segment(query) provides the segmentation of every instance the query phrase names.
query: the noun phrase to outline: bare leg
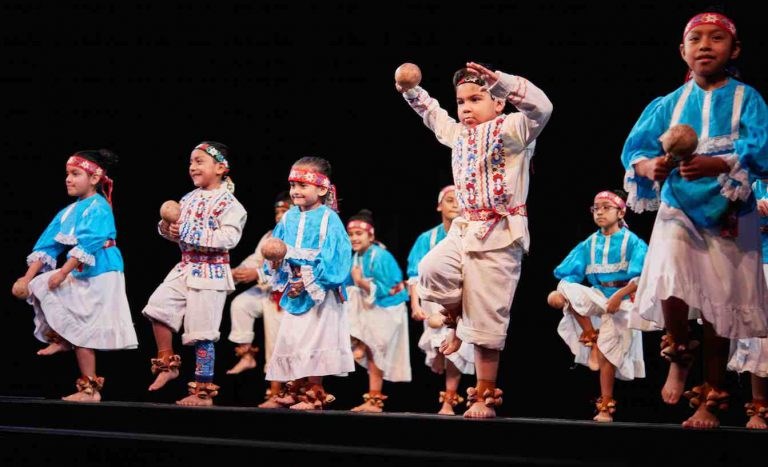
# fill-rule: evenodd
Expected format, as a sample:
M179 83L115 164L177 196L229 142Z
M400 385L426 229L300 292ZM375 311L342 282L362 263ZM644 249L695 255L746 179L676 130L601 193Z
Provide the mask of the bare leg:
M590 317L581 315L569 308L566 311L571 314L577 322L582 330L582 343L590 348L590 354L588 360L588 366L592 371L596 371L600 369L599 352L595 341L597 334L594 328Z
M613 393L615 378L615 373L616 367L606 359L602 352L598 350L597 352L598 356L600 373L600 378L601 400L605 402L609 401L613 401ZM612 414L610 410L602 410L592 419L598 422L612 422L613 420ZM596 344L594 347L597 348Z
M457 391L461 377L461 373L451 361L445 358L445 390L446 394L455 394ZM449 400L444 400L438 414L443 415L455 415L454 407Z
M768 403L768 378L764 378L751 374L751 381L752 403L762 405L764 408ZM768 425L765 419L757 414L750 416L746 427L752 429L759 429L763 430L768 429ZM754 409L759 411L759 406Z
M158 351L158 359L166 359L174 354L173 347L173 331L165 325L157 321L152 320L153 331ZM170 381L180 376L178 368L173 368L168 371L159 372L154 382L148 388L149 391L155 391L161 388Z
M662 308L667 332L670 334L675 343L682 344L687 346L689 342L688 321L688 305L683 301L675 297L671 297L666 300L662 300ZM683 393L690 366L671 361L666 381L661 391L662 398L665 403L672 405L676 404L680 399Z
M37 355L42 356L47 356L52 355L59 352L72 350L72 346L66 341L62 340L61 342L50 342L46 347L41 349L36 352Z
M484 384L495 386L498 370L500 354L499 350L490 349L475 345L475 363L478 382L478 388L485 387ZM464 413L464 418L495 418L496 413L494 408L486 406L483 399L483 394L479 393L479 399L470 406Z
M726 370L730 341L717 335L709 322L704 321L703 330L703 343L702 352L704 368L704 382L710 386L715 394L727 395L723 390L726 374ZM694 414L681 425L686 428L705 429L718 428L719 420L716 415L705 403L701 403Z
M271 381L270 384L269 394L267 399L262 403L257 406L260 408L280 408L285 406L277 402L278 395L283 391L283 383L278 381Z
M239 361L230 369L226 371L226 374L238 374L244 371L256 368L257 366L257 362L254 354L258 351L258 347L253 347L250 343L245 344L238 344L235 351L240 357Z
M383 372L376 365L370 348L366 346L369 381L369 389L368 393L371 397L362 404L351 409L354 412L374 412L378 413L383 411L383 408L379 405L383 405L383 402L379 403L374 396L379 396L382 394L383 382Z
M96 378L96 362L95 351L91 349L79 347L75 347L75 353L79 369L82 376L87 377ZM100 392L95 388L90 394L84 391L80 391L64 397L62 399L67 401L80 402L100 402L101 398Z

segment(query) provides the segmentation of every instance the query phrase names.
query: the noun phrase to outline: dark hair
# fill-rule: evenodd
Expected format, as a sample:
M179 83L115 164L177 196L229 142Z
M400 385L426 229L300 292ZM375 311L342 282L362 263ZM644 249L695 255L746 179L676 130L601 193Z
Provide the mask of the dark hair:
M459 81L469 76L475 77L477 84L482 86L487 84L485 80L478 73L473 70L466 67L464 67L454 72L452 80L453 87L456 88ZM491 70L494 68L491 64L478 62L477 63Z
M348 221L349 222L357 220L365 222L371 225L375 230L375 223L374 225L373 214L371 210L365 209L361 209L358 213L350 217Z
M97 164L104 169L104 171L108 173L118 162L118 156L113 152L107 149L90 150L84 150L78 151L74 154L91 161Z
M292 166L310 166L312 167L325 176L330 178L332 170L331 165L327 160L319 157L311 156L305 156L296 161Z
M275 204L279 203L280 202L286 202L290 204L292 204L292 199L291 199L289 191L282 191L276 196L275 200Z
M626 202L628 198L628 193L625 191L621 189L608 190L618 196L626 203Z
M331 165L326 159L314 156L305 156L296 161L293 166L309 166L330 179L332 170ZM328 198L332 190L328 190L326 194L320 197L323 204L328 204ZM336 204L339 205L339 200L335 200Z

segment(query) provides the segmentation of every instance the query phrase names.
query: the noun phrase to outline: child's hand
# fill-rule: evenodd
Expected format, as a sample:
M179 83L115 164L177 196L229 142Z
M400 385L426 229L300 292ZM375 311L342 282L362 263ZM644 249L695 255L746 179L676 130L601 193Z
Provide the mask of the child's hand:
M300 295L305 289L304 283L302 279L297 281L289 283L289 289L287 294L290 298L294 298Z
M666 156L661 156L650 159L646 159L636 163L634 167L636 174L655 181L662 181L666 179L672 168L667 165L666 160Z
M233 278L236 283L247 283L255 281L259 278L258 270L254 268L240 267L232 271Z
M686 180L691 181L706 177L715 177L722 173L726 173L730 171L730 167L722 158L696 155L691 159L680 164L680 175Z
M614 295L607 300L606 305L606 313L613 314L620 310L619 309L621 304L621 297Z
M757 201L757 207L759 212L761 216L768 216L768 199L761 199Z
M12 294L17 298L21 299L25 299L29 297L29 291L28 286L30 281L25 277L21 277L15 281L12 287Z
M486 82L489 88L497 82L499 78L497 74L485 67L477 63L473 62L467 62L466 67L471 70L475 72L483 78Z
M180 223L176 222L178 223L175 223L169 224L168 231L169 231L169 235L171 238L178 239L180 238Z
M419 304L412 300L411 305L411 316L414 320L421 321L427 319L427 314Z
M360 283L364 280L363 277L362 268L356 265L352 267L351 272L351 276L355 285L360 286Z
M48 284L50 290L53 290L59 287L62 282L66 279L67 274L64 273L60 270L58 270L52 274L49 279Z

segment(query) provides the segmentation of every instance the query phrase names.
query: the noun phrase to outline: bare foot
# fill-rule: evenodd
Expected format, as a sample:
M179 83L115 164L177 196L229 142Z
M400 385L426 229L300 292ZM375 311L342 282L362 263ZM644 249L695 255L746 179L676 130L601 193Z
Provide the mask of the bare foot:
M764 430L768 429L768 425L765 419L757 415L751 416L746 425L747 428L754 429L759 429Z
M476 419L489 418L496 418L496 413L494 408L486 406L483 401L477 401L472 404L463 414L464 418L472 418Z
M667 379L661 391L662 398L664 402L670 405L676 404L680 399L684 391L685 384L689 369L688 367L671 361Z
M382 408L377 406L369 400L360 405L349 410L355 412L381 413L383 410Z
M155 380L148 388L149 391L155 391L163 387L170 381L178 377L179 375L179 369L170 369L172 370L159 372ZM187 405L186 403L181 405Z
M77 392L67 396L63 397L62 396L62 400L73 402L96 403L101 402L101 397L99 391L94 390L91 394L87 394L87 393L83 391Z
M230 369L226 371L226 374L238 374L244 371L256 368L257 366L257 362L254 357L250 354L246 354Z
M440 344L439 351L444 355L449 355L457 351L460 347L463 341L457 337L454 330L450 330L448 335L444 341Z
M286 395L282 397L278 396L273 396L273 398L277 403L283 405L281 406L287 407L291 406L297 403L298 402L296 398L291 394L286 394Z
M63 343L51 342L48 346L44 348L37 351L37 355L43 356L47 356L52 355L59 352L68 351L72 349L71 345L67 343L61 342Z
M362 345L358 345L352 348L353 359L358 360L362 359L366 356L365 353L364 347Z
M701 404L696 410L694 414L682 423L683 428L702 429L713 429L719 427L719 421L717 417L706 408L705 404Z
M441 408L437 414L440 415L455 415L455 413L454 409L452 405L444 402Z
M304 401L300 401L300 402L294 404L289 407L290 409L295 410L322 410L322 406L316 406L313 404L309 402Z
M176 405L189 406L213 406L213 400L209 398L204 399L197 396L197 395L192 394L180 400L176 401Z
M277 401L278 397L277 396L273 396L266 400L262 403L257 406L259 408L269 409L278 408L282 408L286 406L282 404Z
M593 418L594 421L604 423L609 423L613 421L613 417L611 415L608 411L599 411Z

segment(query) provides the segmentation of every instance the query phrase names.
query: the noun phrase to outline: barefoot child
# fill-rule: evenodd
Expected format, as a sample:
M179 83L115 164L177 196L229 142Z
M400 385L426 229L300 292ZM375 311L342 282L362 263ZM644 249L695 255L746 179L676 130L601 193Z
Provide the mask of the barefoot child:
M495 407L501 403L501 391L495 387L500 354L505 345L511 305L520 274L522 258L529 246L526 205L530 161L534 152L535 140L548 121L553 105L542 91L524 78L494 71L470 61L466 67L454 73L454 82L459 122L450 117L425 90L412 81L396 81L395 87L442 143L452 148L453 175L462 215L454 220L447 237L427 254L420 265L418 290L419 298L443 305L451 326L459 319L455 335L448 340L442 350L447 355L458 350L462 341L474 344L477 386L468 390L470 407L463 416L470 418L491 418L496 416ZM520 112L503 113L506 102L511 102Z
M335 186L330 181L331 167L327 160L317 157L303 157L293 164L288 178L293 207L285 214L273 231L273 237L282 241L288 248L283 261L265 264L273 290L282 294L279 305L284 311L272 355L267 364L266 380L286 383L286 391L272 397L270 407L289 407L296 410L321 410L335 398L326 393L322 384L324 376L346 374L354 370L346 308L342 304L344 298L342 286L347 280L352 264L352 252L349 238L337 213Z
M182 358L173 351L173 334L179 332L183 324L182 344L195 347L195 380L188 383L189 395L178 401L178 405L197 406L211 406L212 398L218 394L218 386L213 383L215 354L214 344L220 337L219 328L227 293L235 288L229 264L229 251L239 243L247 216L246 211L233 195L234 187L227 175L229 171L229 148L221 143L209 141L198 144L190 154L189 174L196 188L181 199L181 218L171 225L162 219L158 225L159 233L165 238L179 244L182 259L170 272L150 297L142 313L151 321L158 352L156 358L151 360L151 369L156 378L149 388L150 392L158 390L178 376Z
M77 392L62 399L75 402L100 402L104 379L96 373L96 350L134 349L138 345L125 290L124 267L121 253L116 244L116 230L111 203L113 181L106 174L117 163L117 156L107 149L78 151L66 161L66 186L68 195L78 199L57 214L40 237L27 258L28 272L13 285L13 294L19 298L25 298L34 307L35 337L49 346L38 351L38 355L50 355L62 351L74 350L81 376L76 381ZM68 250L67 261L57 270L57 257Z
M615 378L628 380L645 377L642 342L642 336L639 330L629 328L628 318L637 281L641 271L647 249L646 243L627 228L624 219L626 208L624 193L605 191L596 194L590 210L599 230L577 245L555 269L554 274L560 281L556 290L549 295L548 304L564 313L558 327L558 332L575 356L575 361L599 372L600 396L597 400L595 422L612 422L616 406L613 391ZM591 286L581 285L586 278Z
M461 344L459 350L446 356L439 352L439 347L448 337L450 330L444 323L444 317L439 311L443 308L433 302L423 301L418 297L416 289L418 282L418 266L425 255L441 241L445 238L453 220L461 213L455 191L455 186L450 185L445 187L438 193L437 210L441 215L441 224L419 235L411 249L408 258L408 284L411 301L412 318L424 322L424 330L418 342L418 347L426 353L425 364L438 374L445 374L445 390L439 393L438 400L441 406L437 414L446 415L455 415L455 407L465 400L457 393L462 374L474 375L474 345L465 342Z
M621 158L625 167L625 190L629 193L628 204L637 212L658 209L636 296L636 311L639 317L667 330L662 342L662 354L670 363L668 375L660 395L666 404L676 404L684 393L686 381L698 343L689 338L689 321L698 318L703 322L702 358L704 383L685 393L696 413L682 423L685 428L708 429L719 427L718 411L727 408L728 394L724 386L730 339L764 336L768 334L768 296L759 252L760 243L757 213L749 179L768 176L768 134L764 130L768 108L757 90L730 76L729 62L737 58L741 50L734 23L721 13L705 12L692 17L685 26L679 50L689 69L688 81L672 93L656 99L644 110L625 142ZM676 165L669 165L659 137L677 123L692 126L698 136L698 147L691 159Z
M347 284L349 322L351 338L356 348L353 354L357 363L367 369L369 377L368 391L363 396L364 402L350 410L356 412L382 412L387 396L382 393L383 381L398 382L411 382L407 303L408 297L401 270L393 255L375 241L375 226L371 211L362 210L348 220L347 229L354 253L350 279Z

